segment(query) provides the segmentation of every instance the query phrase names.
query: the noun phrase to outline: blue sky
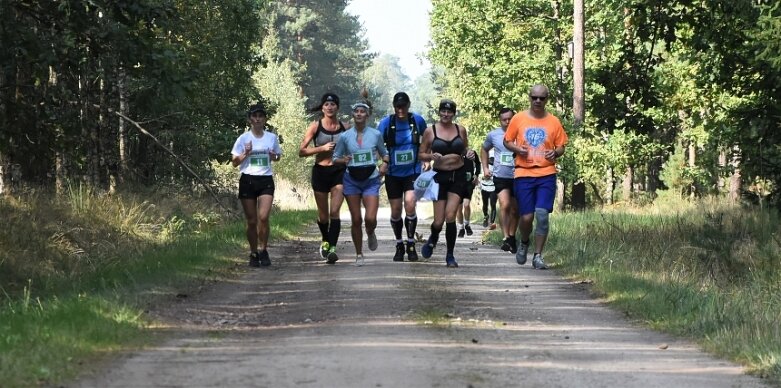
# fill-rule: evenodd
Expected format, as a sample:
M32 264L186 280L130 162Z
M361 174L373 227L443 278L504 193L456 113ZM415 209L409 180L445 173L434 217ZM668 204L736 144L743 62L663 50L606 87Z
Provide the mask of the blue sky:
M358 16L364 27L371 51L383 54L390 54L400 58L400 65L406 74L413 80L427 71L430 67L429 62L423 58L421 62L422 53L426 52L426 46L430 38L429 29L429 13L431 9L431 2L427 0L352 0L347 8L348 12Z

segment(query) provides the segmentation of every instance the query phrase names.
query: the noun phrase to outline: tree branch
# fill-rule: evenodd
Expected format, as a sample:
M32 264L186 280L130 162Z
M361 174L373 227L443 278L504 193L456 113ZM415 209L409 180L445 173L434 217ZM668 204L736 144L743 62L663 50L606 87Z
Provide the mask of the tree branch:
M160 147L163 149L173 157L206 189L220 207L227 213L233 216L239 216L234 212L225 206L219 199L219 198L206 181L199 176L194 170L169 148L162 143L152 134L145 129L137 122L131 119L127 116L109 107L108 111L117 115L118 116L134 125L138 131L150 138ZM98 104L93 104L94 107L101 108Z

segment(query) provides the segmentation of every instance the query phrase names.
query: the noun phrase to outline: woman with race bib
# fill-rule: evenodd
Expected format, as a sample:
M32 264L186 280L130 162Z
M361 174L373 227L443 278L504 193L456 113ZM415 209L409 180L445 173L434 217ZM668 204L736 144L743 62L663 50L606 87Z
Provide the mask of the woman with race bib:
M354 126L341 135L334 150L333 158L334 164L348 166L343 178L344 193L351 216L351 233L356 255L355 264L361 267L364 263L364 257L362 251L363 234L361 224L365 221L368 248L372 251L377 250L378 242L375 232L377 225L377 216L379 205L379 189L381 185L381 177L387 172L388 156L381 133L375 128L367 127L367 120L371 113L371 106L366 102L358 102L352 106ZM366 211L362 221L361 203ZM377 168L377 161L381 162L381 168Z
M438 199L434 203L434 219L431 225L431 235L421 249L422 257L427 258L432 256L434 248L437 244L442 227L446 223L446 267L454 268L459 267L453 254L457 235L456 220L457 211L462 202L467 190L468 181L471 177L464 163L464 158L475 159L475 152L469 149L467 132L465 128L454 123L453 119L456 113L456 105L452 100L444 99L440 102L439 109L440 120L425 130L419 152L419 158L424 162L433 162L433 168L437 173L434 179L439 185Z

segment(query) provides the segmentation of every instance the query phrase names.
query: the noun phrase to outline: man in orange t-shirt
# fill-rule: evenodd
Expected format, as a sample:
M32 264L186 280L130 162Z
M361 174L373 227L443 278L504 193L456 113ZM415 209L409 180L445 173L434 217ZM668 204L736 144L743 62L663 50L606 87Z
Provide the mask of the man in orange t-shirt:
M546 111L545 106L550 92L545 85L537 84L530 89L529 96L531 106L529 110L517 113L511 120L504 137L504 146L515 154L514 190L521 218L519 227L521 234L521 243L516 255L516 262L522 265L526 262L533 222L536 216L535 247L532 264L535 269L547 269L543 259L542 252L547 238L549 227L548 217L553 208L556 190L556 160L564 154L568 138L559 119Z

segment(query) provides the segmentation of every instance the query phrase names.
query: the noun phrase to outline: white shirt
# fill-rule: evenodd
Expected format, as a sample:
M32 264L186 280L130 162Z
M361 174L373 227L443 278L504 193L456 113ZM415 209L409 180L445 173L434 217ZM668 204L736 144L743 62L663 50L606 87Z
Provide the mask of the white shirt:
M264 130L261 137L256 137L251 130L239 136L234 144L232 151L232 156L241 156L244 152L244 145L249 142L252 142L252 150L250 154L240 165L240 172L244 174L259 176L269 176L273 173L271 165L270 151L282 156L282 150L279 143L278 136L275 134Z

